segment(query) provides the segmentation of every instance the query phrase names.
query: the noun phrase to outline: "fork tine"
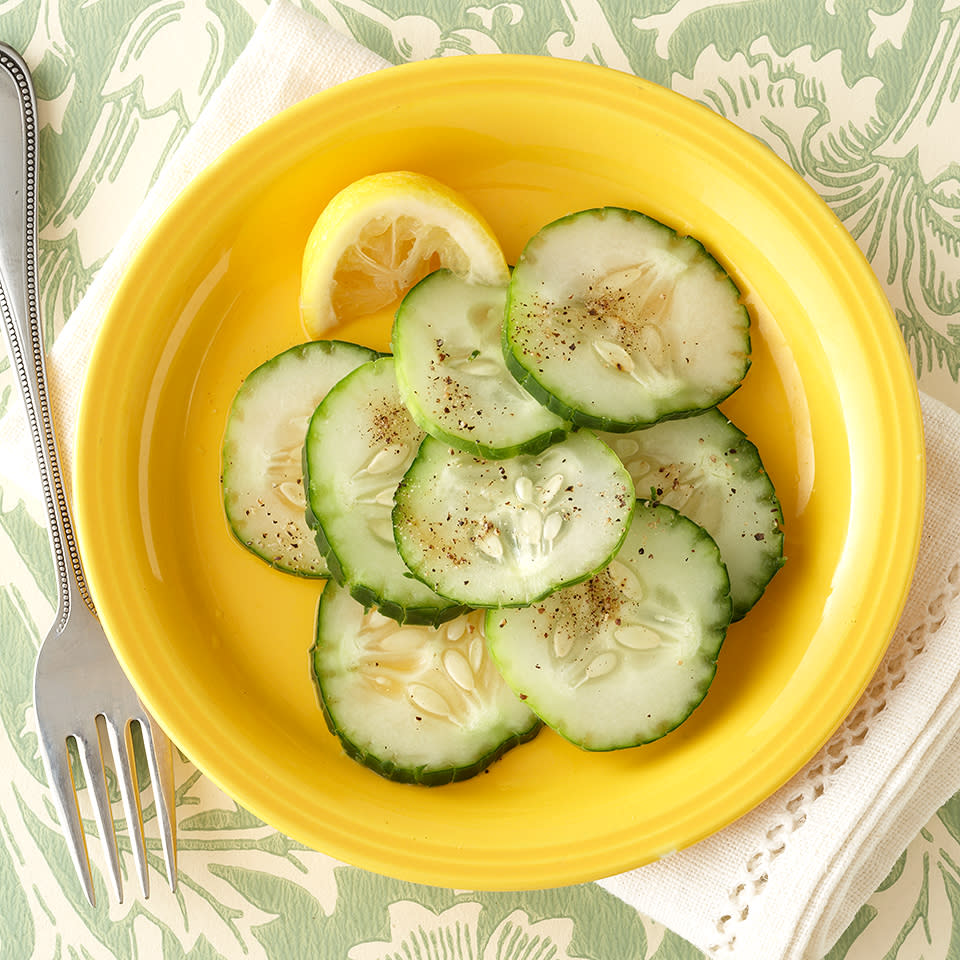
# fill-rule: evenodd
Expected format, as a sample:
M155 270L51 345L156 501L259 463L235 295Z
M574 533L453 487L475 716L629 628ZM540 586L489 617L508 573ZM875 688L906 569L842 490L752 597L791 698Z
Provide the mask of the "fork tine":
M166 735L145 709L143 715L137 719L141 729L147 762L153 785L157 818L168 879L171 891L176 891L177 881L176 846L174 809L175 803L171 744Z
M112 753L134 861L142 893L145 898L149 896L149 884L139 787L134 770L133 757L133 750L128 722L117 722L114 718L103 715Z
M54 804L67 844L68 850L86 897L91 906L95 906L95 897L84 832L79 811L74 780L67 750L66 739L56 745L41 734L41 751Z
M95 816L114 891L118 902L123 903L121 875L111 807L108 795L99 736L94 723L95 744L85 735L78 733L74 734Z

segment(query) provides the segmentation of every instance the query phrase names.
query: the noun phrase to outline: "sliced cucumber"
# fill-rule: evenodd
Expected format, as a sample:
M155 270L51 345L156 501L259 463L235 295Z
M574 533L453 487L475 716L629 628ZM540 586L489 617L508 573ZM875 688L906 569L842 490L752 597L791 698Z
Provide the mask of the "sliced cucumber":
M337 384L317 408L309 424L304 447L304 472L307 489L307 517L332 576L365 606L377 606L381 613L402 623L437 623L462 613L457 604L439 596L410 574L400 557L394 542L391 514L396 486L412 461L424 435L408 413L398 393L392 356L364 363Z
M608 207L578 212L547 225L528 242L514 270L509 284L503 347L508 366L521 385L559 416L577 425L620 432L715 405L738 387L750 363L749 317L734 282L695 238L679 236L666 226L638 212Z
M401 394L413 418L427 433L448 444L481 457L501 459L525 452L534 454L564 437L569 426L523 390L506 368L501 345L501 331L506 295L506 288L471 284L445 269L427 276L406 295L397 312L391 339Z
M687 419L666 421L631 434L606 434L602 437L615 450L630 472L639 493L668 504L704 527L717 542L730 576L734 620L742 618L759 598L783 562L782 511L772 483L764 469L757 447L718 410L713 409Z
M539 731L540 721L506 685L490 658L484 640L482 611L468 613L439 627L401 626L374 610L367 611L333 582L325 588L318 610L316 641L311 654L326 723L349 755L386 778L431 786L466 779L484 770L510 748L533 737Z
M516 606L531 603L564 585L586 579L607 563L618 549L629 526L634 504L634 489L628 473L611 449L593 434L583 430L535 455L524 454L502 461L481 460L428 436L397 490L393 515L395 540L405 562L416 575L439 594L473 607Z
M588 582L564 589L538 604L517 610L487 611L486 630L489 648L506 681L543 721L571 741L587 750L608 750L636 746L659 738L684 721L702 700L715 675L717 655L724 639L732 610L727 573L715 543L703 529L668 506L640 502L629 533L615 561Z
M366 347L340 341L320 340L294 346L264 363L247 376L233 399L223 440L221 481L224 509L232 532L245 547L275 568L306 577L328 577L328 569L305 519L305 498L302 468L302 450L309 420L320 401L343 376L378 354Z

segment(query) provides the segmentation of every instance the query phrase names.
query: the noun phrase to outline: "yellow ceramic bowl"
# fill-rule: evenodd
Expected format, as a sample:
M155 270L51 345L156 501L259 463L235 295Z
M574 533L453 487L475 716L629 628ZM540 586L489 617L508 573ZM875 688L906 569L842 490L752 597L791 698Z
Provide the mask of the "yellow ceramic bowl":
M245 138L186 190L145 243L115 298L90 368L79 427L76 517L94 595L117 654L149 707L194 762L246 807L294 838L348 862L409 880L465 888L533 888L584 881L640 865L710 834L770 795L820 747L860 694L888 644L909 584L921 525L923 462L918 399L902 341L876 280L849 236L812 191L764 146L699 105L641 80L604 68L545 58L499 56L436 60L380 72L310 99ZM317 705L308 663L319 585L273 571L234 542L223 516L218 479L220 443L232 395L246 373L303 337L296 309L301 251L317 214L336 191L363 174L392 169L421 170L464 192L491 221L511 262L539 226L569 211L600 205L635 207L704 241L742 286L752 313L754 362L744 385L723 408L757 442L784 505L787 563L757 607L729 632L711 693L687 723L655 745L597 756L581 752L548 731L469 782L433 789L389 783L347 759L326 729ZM336 330L334 335L387 345L386 328Z

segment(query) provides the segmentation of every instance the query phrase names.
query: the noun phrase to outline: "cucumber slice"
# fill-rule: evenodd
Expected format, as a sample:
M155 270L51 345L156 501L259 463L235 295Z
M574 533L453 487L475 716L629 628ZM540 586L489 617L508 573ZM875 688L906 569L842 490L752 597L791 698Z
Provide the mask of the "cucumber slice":
M488 654L484 640L482 611L468 613L438 628L400 625L374 610L366 611L339 586L330 582L324 590L318 609L316 642L311 652L315 677L326 722L349 756L389 779L432 786L465 779L479 773L514 746L534 737L541 723L504 682Z
M684 721L702 700L715 675L717 655L724 639L732 610L727 573L716 544L704 530L666 505L640 502L626 540L615 561L588 582L560 591L541 603L518 610L488 611L486 623L487 644L506 681L546 724L583 749L601 751L630 747L658 739Z
M467 283L448 270L440 270L426 277L407 294L397 311L391 339L401 395L416 422L428 433L447 444L481 457L501 459L525 452L534 454L566 436L568 425L527 394L507 370L501 346L501 331L507 288Z
M629 469L637 491L676 508L708 531L719 546L730 577L734 621L742 618L758 600L783 562L783 514L772 483L763 466L757 447L718 410L714 409L686 419L666 421L634 433L602 435Z
M398 392L392 356L364 363L338 383L316 409L309 426L304 447L304 472L307 489L307 517L333 578L349 588L350 593L365 606L377 606L382 614L401 622L436 624L463 612L455 603L439 596L410 574L400 557L394 542L391 514L396 486L412 461L424 435L407 412Z
M502 461L481 460L428 436L397 490L393 514L395 543L409 568L439 594L472 607L517 606L536 601L564 585L586 579L607 563L618 549L629 526L634 504L634 489L628 473L611 449L593 434L583 430L535 455L524 454Z
M511 372L529 392L559 416L581 426L620 432L715 405L738 387L750 363L749 317L732 280L701 244L636 211L609 207L578 212L545 226L527 243L509 282L503 350Z
M317 405L334 385L354 368L378 355L364 346L339 341L319 340L295 346L265 362L248 375L233 398L222 445L221 464L222 497L227 520L234 535L245 547L275 568L301 576L324 578L330 574L305 518L305 500L302 465L302 450L308 423Z

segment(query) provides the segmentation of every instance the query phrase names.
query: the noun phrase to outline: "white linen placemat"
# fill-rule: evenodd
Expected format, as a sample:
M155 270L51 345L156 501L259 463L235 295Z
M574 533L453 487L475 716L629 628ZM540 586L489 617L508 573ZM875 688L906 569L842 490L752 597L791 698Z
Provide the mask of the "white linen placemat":
M920 563L902 621L883 664L863 698L827 746L783 788L748 815L707 840L652 865L601 882L605 888L714 956L734 956L742 960L820 960L925 821L960 787L960 695L960 612L953 601L960 589L960 502L951 479L960 460L960 417L944 405L925 396L923 403L928 462L928 500ZM193 177L239 137L287 106L345 79L388 66L384 60L282 0L274 0L251 40L161 175L54 346L48 359L52 403L68 484L70 479L76 414L83 377L97 329L128 261L162 212ZM24 419L12 411L0 424L5 479L38 498L39 481Z

